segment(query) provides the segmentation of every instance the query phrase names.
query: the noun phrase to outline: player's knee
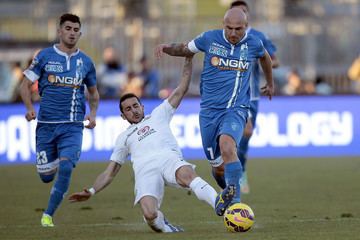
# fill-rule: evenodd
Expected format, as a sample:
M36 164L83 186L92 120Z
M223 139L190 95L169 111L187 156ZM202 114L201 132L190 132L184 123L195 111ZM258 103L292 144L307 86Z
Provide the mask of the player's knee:
M192 181L194 179L198 176L197 175L193 168L190 166L182 166L177 170L175 176L176 174L176 179L179 184L184 187L188 187Z
M60 160L59 167L59 176L63 176L70 177L73 169L73 163L69 160Z
M228 162L229 160L233 160L234 156L236 156L236 147L233 142L227 141L221 141L220 144L220 148L221 154L223 158L224 162Z
M48 183L49 183L53 181L55 177L56 173L55 172L51 174L46 174L46 175L44 174L40 174L39 172L40 179L43 181L41 182Z

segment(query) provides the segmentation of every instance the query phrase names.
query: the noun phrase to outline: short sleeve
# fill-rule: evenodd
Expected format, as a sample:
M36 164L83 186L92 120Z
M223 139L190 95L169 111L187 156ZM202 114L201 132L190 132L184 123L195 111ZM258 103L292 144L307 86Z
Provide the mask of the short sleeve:
M264 56L265 55L265 51L266 51L261 40L257 38L256 39L256 44L257 54L257 58L260 58Z
M175 108L173 108L170 104L167 99L165 100L164 100L162 104L161 104L152 111L151 116L156 118L159 119L164 119L168 122L170 122L175 112Z
M23 72L26 77L33 82L34 82L40 78L43 66L45 61L44 62L45 53L44 55L44 50L42 50L33 58L32 62L28 68Z
M96 72L95 67L92 61L90 60L88 63L89 67L89 71L86 76L85 81L85 83L87 87L91 87L96 85Z
M277 49L276 48L276 47L270 39L265 35L264 36L263 44L265 49L266 49L270 56L274 56L275 53Z
M126 135L124 134L120 134L117 139L115 145L114 149L110 158L110 160L116 162L121 165L125 163L129 154L129 150L125 143L126 141Z
M188 47L191 52L196 53L200 52L200 51L204 52L206 48L207 42L207 32L203 32L194 39L188 43Z

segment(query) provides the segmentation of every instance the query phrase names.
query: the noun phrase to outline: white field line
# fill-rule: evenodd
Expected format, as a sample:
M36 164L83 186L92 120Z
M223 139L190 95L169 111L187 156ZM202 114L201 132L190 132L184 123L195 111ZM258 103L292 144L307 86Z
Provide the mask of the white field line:
M281 221L267 221L255 222L255 224L254 228L262 228L262 226L267 222L278 223L287 222L294 223L315 222L313 223L320 222L330 222L353 221L360 221L360 218L352 217L350 218L334 218L326 219L322 218L302 219L293 219ZM114 226L133 227L141 227L146 224L142 222L141 223L137 222L132 222L134 223L93 223L75 224L71 224L71 226L82 227L86 228L89 227L105 227L109 226L110 227ZM0 225L0 229L11 228L32 228L35 226L40 226L40 224L35 224L37 225ZM222 224L222 219L219 219L219 221L198 221L199 225L203 224L212 225ZM187 223L176 222L176 224L182 225L186 225ZM64 226L64 224L59 224L59 226ZM259 223L260 225L256 224ZM262 225L261 227L259 226Z

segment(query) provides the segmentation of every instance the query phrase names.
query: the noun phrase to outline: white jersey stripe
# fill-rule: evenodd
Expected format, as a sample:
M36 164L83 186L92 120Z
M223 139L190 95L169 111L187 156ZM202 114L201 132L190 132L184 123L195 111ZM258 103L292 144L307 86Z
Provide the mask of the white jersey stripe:
M74 88L73 91L71 105L70 117L70 121L74 121L74 116L75 112L76 100L75 102L76 96L76 88Z

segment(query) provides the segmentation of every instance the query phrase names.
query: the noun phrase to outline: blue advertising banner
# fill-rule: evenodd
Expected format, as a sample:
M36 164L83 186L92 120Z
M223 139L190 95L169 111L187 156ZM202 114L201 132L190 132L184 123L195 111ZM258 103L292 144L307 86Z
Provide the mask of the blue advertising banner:
M260 110L257 120L257 125L250 143L249 157L260 158L293 157L309 157L360 156L360 96L343 96L315 97L275 97L271 102L265 98L261 99ZM36 121L28 122L24 119L25 108L21 103L12 105L0 105L0 164L10 164L35 163L35 135ZM101 101L98 112L97 127L93 130L84 129L83 150L80 161L103 161L109 159L116 137L129 125L119 116L118 101ZM172 130L181 148L186 159L205 159L202 147L198 121L199 99L185 99L175 114L171 123ZM162 101L159 100L144 100L145 110L147 114Z

